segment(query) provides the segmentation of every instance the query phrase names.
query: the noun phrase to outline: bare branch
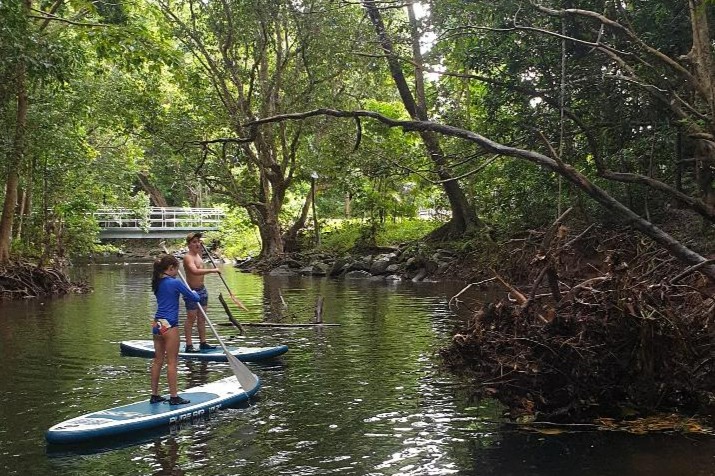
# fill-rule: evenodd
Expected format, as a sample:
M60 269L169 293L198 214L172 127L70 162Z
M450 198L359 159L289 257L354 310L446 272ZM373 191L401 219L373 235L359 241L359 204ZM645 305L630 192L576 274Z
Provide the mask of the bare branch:
M579 9L567 9L557 10L548 8L531 1L532 5L540 11L553 16L563 17L570 16L579 16L593 19L599 22L603 25L624 34L644 50L664 64L672 68L695 87L703 98L709 98L709 92L702 89L699 81L684 67L672 58L646 43L635 32L618 22L610 19L604 15L592 11Z
M526 160L559 174L601 205L621 218L624 222L645 234L665 248L684 263L691 265L698 264L706 260L703 256L689 249L671 236L638 215L595 184L569 164L560 163L554 159L537 152L504 145L471 131L430 121L408 120L396 120L372 111L360 110L352 111L321 108L298 113L283 114L244 123L244 127L254 126L290 120L302 120L318 116L330 116L340 118L371 118L391 127L398 127L409 132L423 132L428 131L462 139L477 144L487 151L497 154ZM706 265L703 272L715 281L715 266Z
M53 14L39 9L31 8L32 12L33 11L39 14L37 15L27 15L31 18L37 19L44 20L45 24L48 22L53 21L69 24L74 26L91 27L109 27L113 25L101 23L83 22L63 18Z

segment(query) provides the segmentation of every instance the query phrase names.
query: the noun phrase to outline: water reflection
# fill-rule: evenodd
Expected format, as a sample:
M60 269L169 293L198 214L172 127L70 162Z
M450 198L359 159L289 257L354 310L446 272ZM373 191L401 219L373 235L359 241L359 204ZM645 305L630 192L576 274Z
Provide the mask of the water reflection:
M190 388L203 385L209 382L211 373L209 372L210 366L209 362L204 361L182 360L179 365L179 371L186 374L186 376L184 388Z
M465 441L471 448L474 465L470 471L461 473L479 476L544 476L577 474L587 476L608 476L631 475L666 476L682 475L697 476L709 476L715 474L715 458L712 438L692 437L665 434L636 436L622 433L585 432L546 436L533 434L512 428L501 427L496 441L486 443L479 438L470 438Z
M152 474L155 476L182 476L186 473L179 465L179 445L176 438L170 437L164 440L156 439L150 446L153 453L157 468Z
M472 404L460 384L441 370L435 351L446 342L457 318L447 308L448 299L463 287L459 285L394 284L303 278L267 278L231 272L223 273L232 289L251 311L237 315L238 320L269 321L276 312L287 322L309 322L318 296L324 296L324 321L337 327L269 328L249 327L244 337L231 327L219 327L226 340L234 345L289 345L290 351L276 361L248 364L263 382L258 397L237 408L227 409L187 425L58 451L45 447L43 432L54 423L79 414L147 398L150 360L120 355L119 341L149 338L145 318L153 313L154 300L149 289L149 266L131 266L86 268L96 293L49 301L3 304L0 313L0 458L1 474L107 474L266 475L302 474L391 475L397 474L554 475L712 474L715 441L671 435L636 437L629 435L584 433L547 436L526 433L501 424L499 407L491 402ZM179 367L180 388L199 385L232 375L227 363L182 361ZM227 321L219 305L209 307L214 324ZM222 282L206 278L211 295L222 291Z
M304 323L313 322L318 299L322 297L320 289L320 280L306 278L312 286L306 287L301 281L305 278L289 277L266 277L263 283L263 316L265 321L287 323Z

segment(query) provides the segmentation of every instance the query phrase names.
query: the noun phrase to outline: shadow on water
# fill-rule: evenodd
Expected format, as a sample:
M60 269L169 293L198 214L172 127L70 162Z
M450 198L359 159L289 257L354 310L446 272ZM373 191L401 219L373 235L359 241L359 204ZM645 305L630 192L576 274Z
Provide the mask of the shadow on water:
M119 344L122 340L149 338L147 325L155 304L149 289L150 265L83 267L95 293L43 302L2 303L0 317L0 473L11 475L38 474L127 475L303 475L332 474L355 475L620 475L715 475L715 440L668 434L640 436L612 433L566 433L548 436L518 430L500 420L501 408L493 402L470 403L461 384L441 369L436 351L447 342L457 319L446 304L462 286L446 284L383 283L305 278L268 278L229 272L224 273L231 288L250 311L235 315L243 322L281 319L286 322L309 322L318 296L324 297L324 321L340 326L319 328L248 328L244 337L231 327L219 328L227 343L244 346L289 345L289 351L276 360L247 364L262 380L262 388L249 403L223 410L191 424L77 446L47 447L43 434L51 425L75 416L148 398L150 359L120 355ZM231 375L229 364L182 360L179 365L180 389L199 385ZM215 298L208 307L214 323L227 320ZM206 279L212 298L223 290L221 281Z
M578 432L555 435L542 435L502 427L495 441L482 442L479 438L469 438L468 443L471 449L473 468L459 473L477 476L552 476L556 475L609 476L632 475L665 476L687 475L708 476L715 474L715 443L711 437L664 434L639 435L611 432Z

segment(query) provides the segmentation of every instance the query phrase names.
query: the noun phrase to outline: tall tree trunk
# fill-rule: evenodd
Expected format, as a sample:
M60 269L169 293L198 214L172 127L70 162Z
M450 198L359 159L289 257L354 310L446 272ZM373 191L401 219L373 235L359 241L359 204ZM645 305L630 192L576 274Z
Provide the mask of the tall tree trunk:
M291 252L298 250L297 237L298 232L305 227L310 210L311 205L313 202L313 198L312 189L307 194L302 207L300 216L298 218L288 230L283 234L284 251Z
M21 236L23 223L23 219L25 214L26 196L25 189L20 186L19 185L17 195L17 219L14 223L14 230L15 240L19 240Z
M155 186L151 182L149 177L146 173L142 172L137 172L137 179L143 190L148 194L150 198L150 202L152 206L161 207L168 207L168 203L162 192Z
M422 64L419 43L419 37L412 5L408 6L408 13L411 25L413 58L417 66L414 72L417 96L416 101L410 89L399 61L395 55L392 41L388 35L379 9L374 1L364 0L363 4L374 27L381 46L385 53L392 79L395 83L405 108L413 119L420 120L429 120L427 116L422 73ZM466 232L475 231L483 226L476 213L457 180L453 179L453 175L445 158L438 139L436 135L429 131L419 131L420 135L426 150L435 167L435 171L449 200L452 216L447 228L448 234L454 236L458 236Z
M32 212L33 200L34 175L35 167L35 160L33 156L30 162L29 167L29 172L26 180L27 184L24 190L24 195L22 203L16 237L26 243L29 243L29 239L27 229Z
M692 34L692 47L689 55L694 75L697 80L701 94L707 102L709 107L710 124L708 137L697 137L695 160L697 169L696 173L703 201L710 206L715 205L715 190L713 186L715 175L712 164L715 163L715 121L715 88L713 76L715 75L715 60L713 56L712 41L709 30L708 17L708 10L705 0L688 0Z
M19 182L19 174L25 150L25 138L28 108L29 104L26 80L26 68L24 60L20 60L17 69L16 79L17 83L17 104L15 132L12 146L8 154L8 171L5 189L5 196L0 223L0 264L9 261L15 208L17 203L17 193Z
M258 226L261 238L261 250L259 258L269 258L281 255L284 251L284 247L281 232L280 224L276 217L269 211L268 216L265 217L262 223Z
M27 243L29 242L27 229L28 225L32 212L33 201L34 169L34 160L31 162L33 163L28 181L28 186L26 190L25 197L23 222L24 226L22 230L22 234L19 232L18 234L23 241L23 242Z

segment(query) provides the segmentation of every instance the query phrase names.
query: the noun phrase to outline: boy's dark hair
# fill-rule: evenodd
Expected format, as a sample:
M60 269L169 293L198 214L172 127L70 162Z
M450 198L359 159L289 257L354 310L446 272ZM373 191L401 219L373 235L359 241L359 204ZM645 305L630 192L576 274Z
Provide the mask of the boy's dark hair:
M188 244L195 238L200 238L204 235L203 234L202 232L191 232L187 235L186 242Z

